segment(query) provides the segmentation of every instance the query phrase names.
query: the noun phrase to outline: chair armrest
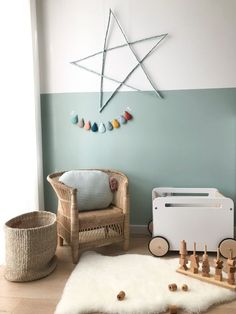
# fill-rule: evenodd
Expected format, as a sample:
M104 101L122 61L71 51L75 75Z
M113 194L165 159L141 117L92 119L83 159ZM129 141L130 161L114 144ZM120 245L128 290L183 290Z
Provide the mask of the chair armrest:
M62 211L63 214L69 218L70 216L71 218L71 211L73 206L73 210L78 209L76 208L77 196L77 189L68 186L59 181L59 178L62 173L55 173L57 174L52 174L47 176L47 179L49 183L50 183L56 194L58 199L58 210Z
M128 182L128 178L123 174L116 172L111 174L117 179L118 183L118 189L115 193L114 191L113 201L112 203L117 207L121 208L124 214L129 214L129 201Z
M77 204L77 189L68 186L59 181L59 177L63 174L61 173L53 173L55 174L48 175L47 178L48 182L50 183L54 190L58 198L58 209L59 213L68 219L69 219L70 223L70 242L74 244L73 245L77 246L78 244L78 238L79 222Z

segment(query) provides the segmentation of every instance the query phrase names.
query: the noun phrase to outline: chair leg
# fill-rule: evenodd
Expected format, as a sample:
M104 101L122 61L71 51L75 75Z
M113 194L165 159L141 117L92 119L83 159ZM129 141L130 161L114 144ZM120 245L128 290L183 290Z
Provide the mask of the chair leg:
M123 250L128 251L129 247L129 238L128 238L124 240L123 245Z
M72 256L72 260L74 264L77 264L79 260L79 251L78 246L71 246Z
M129 247L130 237L129 222L129 218L126 214L126 217L124 223L124 235L123 250L128 251Z
M63 246L63 238L62 237L58 235L58 240L59 246Z

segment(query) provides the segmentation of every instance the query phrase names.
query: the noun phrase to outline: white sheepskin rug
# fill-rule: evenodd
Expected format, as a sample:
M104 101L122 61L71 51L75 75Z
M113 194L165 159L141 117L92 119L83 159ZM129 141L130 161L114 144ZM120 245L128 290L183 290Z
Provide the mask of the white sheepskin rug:
M159 313L166 311L170 305L175 305L191 313L198 313L207 310L211 305L233 300L236 298L236 292L210 284L176 273L176 269L178 266L178 259L169 259L157 258L150 256L129 254L111 257L109 256L104 256L94 252L87 252L82 255L78 264L72 273L66 284L62 297L55 311L56 314L71 314L97 312L108 313L132 314ZM171 283L176 283L179 289L175 292L170 292L167 286ZM117 294L123 290L126 294L124 301L117 301ZM189 288L189 292L185 292L180 289L182 284L187 284Z

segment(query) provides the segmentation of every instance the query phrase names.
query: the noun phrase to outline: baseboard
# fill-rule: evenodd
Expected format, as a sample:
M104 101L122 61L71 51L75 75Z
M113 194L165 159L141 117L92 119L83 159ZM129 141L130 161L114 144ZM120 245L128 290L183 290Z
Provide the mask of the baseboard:
M131 234L149 235L148 228L147 230L147 225L130 225L130 230ZM236 238L236 225L234 228L234 238Z
M147 227L147 225L130 225L130 230L131 234L149 235L147 234L149 234Z

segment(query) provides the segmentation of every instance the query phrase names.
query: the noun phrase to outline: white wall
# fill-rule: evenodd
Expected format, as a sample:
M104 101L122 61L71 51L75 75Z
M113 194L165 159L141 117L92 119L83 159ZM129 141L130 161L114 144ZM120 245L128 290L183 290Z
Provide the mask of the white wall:
M41 142L40 116L38 83L36 61L33 51L37 49L36 30L36 23L35 0L9 0L0 2L0 32L1 44L0 73L1 89L0 100L1 104L0 111L0 141L1 145L0 164L1 181L0 184L1 198L0 211L0 265L4 258L4 234L3 226L6 221L20 214L34 210L43 209L43 184L42 175Z
M38 14L40 38L41 92L46 93L99 91L99 77L69 64L69 62L86 56L102 49L104 40L109 8L113 9L120 21L130 41L162 33L168 32L169 36L145 63L146 68L160 90L211 88L236 87L236 42L235 38L236 20L236 0L230 0L93 0L39 0L37 10ZM108 54L106 73L121 80L136 62L127 47L122 50ZM152 89L140 70L131 78L129 83L144 90ZM124 42L114 25L110 39L110 46ZM134 46L141 58L154 42L146 43ZM101 66L101 59L97 59L96 62L87 62L86 65L99 70ZM114 90L114 84L108 81L105 85L105 90Z

